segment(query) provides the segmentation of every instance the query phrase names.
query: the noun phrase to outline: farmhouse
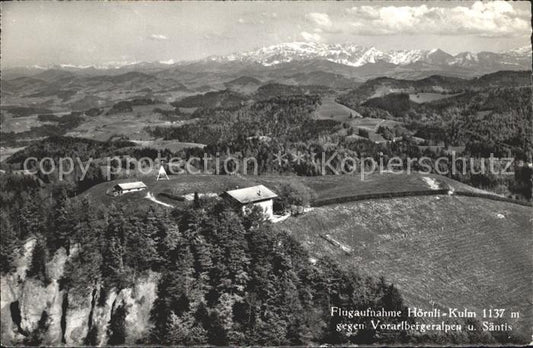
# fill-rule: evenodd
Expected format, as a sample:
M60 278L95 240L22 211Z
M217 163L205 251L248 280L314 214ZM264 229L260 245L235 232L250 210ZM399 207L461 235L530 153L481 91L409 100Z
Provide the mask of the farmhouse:
M225 199L230 204L236 208L241 209L243 213L247 213L247 209L249 205L257 206L261 208L266 217L271 220L273 219L273 199L279 196L266 187L262 185L255 186L239 189L227 191L221 194L221 197Z
M132 192L141 191L147 188L147 187L143 182L139 181L135 182L123 183L120 183L114 186L112 192L114 196L118 196L123 194Z

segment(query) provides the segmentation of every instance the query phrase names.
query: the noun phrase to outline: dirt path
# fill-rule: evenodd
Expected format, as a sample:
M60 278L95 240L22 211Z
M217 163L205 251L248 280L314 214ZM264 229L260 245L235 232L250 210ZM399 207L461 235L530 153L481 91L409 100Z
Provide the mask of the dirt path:
M174 206L163 202L156 199L152 192L148 192L145 198L150 200L158 204L162 205L166 207L174 208Z

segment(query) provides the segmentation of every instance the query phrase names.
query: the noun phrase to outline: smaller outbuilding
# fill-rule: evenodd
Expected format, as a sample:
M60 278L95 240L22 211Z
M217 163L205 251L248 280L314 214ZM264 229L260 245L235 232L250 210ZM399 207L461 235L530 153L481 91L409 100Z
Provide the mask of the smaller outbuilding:
M113 196L118 196L122 195L126 193L141 191L146 189L147 187L143 182L139 181L135 182L121 183L115 185L113 188L112 192Z

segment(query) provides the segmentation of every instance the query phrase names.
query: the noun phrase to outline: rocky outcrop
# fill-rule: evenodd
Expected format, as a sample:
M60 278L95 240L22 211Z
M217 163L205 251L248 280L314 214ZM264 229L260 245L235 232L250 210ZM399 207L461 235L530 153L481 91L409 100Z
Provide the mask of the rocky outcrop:
M68 258L64 249L59 249L47 265L48 285L36 279L26 277L26 273L36 241L30 238L24 245L15 272L1 277L1 345L13 345L30 342L35 337L39 337L39 344L76 346L89 345L107 345L109 338L109 322L119 307L125 311L125 329L126 335L124 344L129 345L139 342L146 337L151 327L149 319L152 305L156 297L158 274L153 272L136 279L134 287L119 290L113 289L105 292L99 287L87 289L88 295L68 293L64 289L60 290L59 282L63 274L65 264Z

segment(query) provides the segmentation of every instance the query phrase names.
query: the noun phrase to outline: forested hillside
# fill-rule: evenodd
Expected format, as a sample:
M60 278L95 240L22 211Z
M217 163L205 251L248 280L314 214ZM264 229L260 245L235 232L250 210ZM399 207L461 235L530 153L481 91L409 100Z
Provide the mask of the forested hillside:
M337 330L337 323L343 323L345 319L330 316L330 307L404 309L402 297L395 287L383 279L376 279L345 270L328 258L314 258L289 234L275 230L256 212L245 217L236 213L217 201L199 200L182 210L164 211L152 207L140 214L128 215L119 207L101 208L86 198L70 198L68 189L58 183L45 190L18 177L2 176L1 226L2 242L1 259L4 291L11 287L13 292L2 297L11 301L11 314L28 304L27 291L38 291L45 287L64 300L58 313L56 302L40 305L42 312L37 317L24 314L23 321L13 315L11 323L3 320L2 341L9 344L22 343L29 345L51 344L56 336L68 344L85 344L90 345L155 344L192 345L270 344L285 345L320 344L433 342L437 335L442 342L495 342L490 335L468 334L437 334L383 333L372 330L367 318L350 319L350 323L359 322L367 324L367 328L350 335ZM151 287L156 281L152 304L143 302L131 291L138 286ZM88 314L88 320L64 322L65 318L81 311ZM149 315L130 328L129 323L138 315L140 310ZM21 271L22 247L30 252ZM383 322L396 322L413 318L383 318ZM12 271L26 279L17 286ZM65 263L61 271L53 266L59 262ZM107 316L108 323L100 321Z

